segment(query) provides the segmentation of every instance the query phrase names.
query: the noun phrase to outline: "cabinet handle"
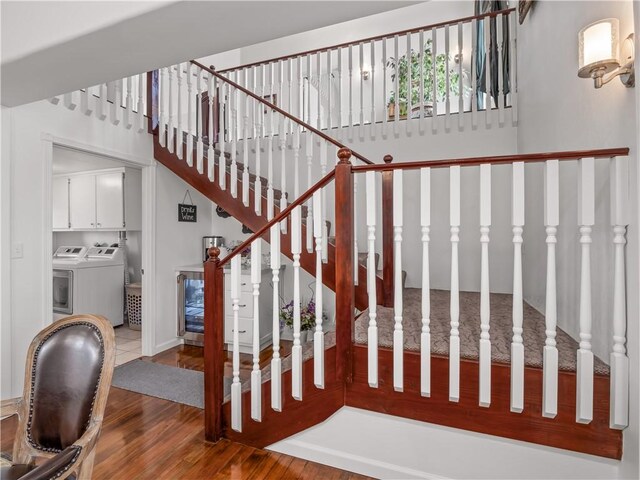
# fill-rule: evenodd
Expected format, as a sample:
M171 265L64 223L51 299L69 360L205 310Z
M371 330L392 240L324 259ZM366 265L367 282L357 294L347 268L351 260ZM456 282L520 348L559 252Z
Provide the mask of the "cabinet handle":
M239 334L243 334L247 332L246 330L239 330L238 332ZM234 332L236 331L232 329L232 332Z
M94 223L92 222L89 224L92 226L94 226Z
M248 305L244 304L239 304L240 309L241 308L244 308Z
M240 286L245 286L248 284L245 282L240 284L242 285Z
M100 227L101 225L101 223L97 223L97 226Z

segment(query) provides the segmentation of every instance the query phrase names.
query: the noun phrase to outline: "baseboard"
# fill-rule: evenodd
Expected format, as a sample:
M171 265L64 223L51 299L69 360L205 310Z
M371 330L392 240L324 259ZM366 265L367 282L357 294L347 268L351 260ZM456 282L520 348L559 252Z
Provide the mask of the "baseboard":
M154 355L179 345L183 344L184 342L182 338L175 338L166 342L156 345L154 349Z
M325 447L299 440L287 439L268 447L271 450L355 473L381 479L443 479L447 478L394 464L352 454L343 451Z

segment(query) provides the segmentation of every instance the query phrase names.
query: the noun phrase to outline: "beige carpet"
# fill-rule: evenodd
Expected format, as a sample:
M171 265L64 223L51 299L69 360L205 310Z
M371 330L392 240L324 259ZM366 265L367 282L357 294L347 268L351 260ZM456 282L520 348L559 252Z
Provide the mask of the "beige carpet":
M507 294L491 294L490 301L491 316L490 323L490 332L492 347L492 361L502 363L510 363L510 348L512 336L512 296ZM480 335L480 294L475 292L460 292L460 326L461 358L478 359L478 347ZM432 354L447 356L449 347L450 318L449 313L450 291L431 290L431 317L430 322ZM533 367L542 367L543 350L545 339L545 317L525 302L524 306L523 337L525 348L525 365ZM420 351L421 317L421 289L410 288L404 290L403 305L403 319L404 345L406 350ZM576 371L576 353L579 343L559 328L556 337L559 359L559 370ZM393 309L378 306L377 317L379 346L392 348L394 319ZM355 322L355 343L360 344L367 344L367 331L369 319L367 310ZM609 366L596 357L594 363L595 373L609 375Z

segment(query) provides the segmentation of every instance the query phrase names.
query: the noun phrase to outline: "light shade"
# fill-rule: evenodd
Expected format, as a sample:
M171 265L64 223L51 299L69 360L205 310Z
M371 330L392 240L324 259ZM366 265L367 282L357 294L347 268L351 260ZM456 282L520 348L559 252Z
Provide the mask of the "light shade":
M579 33L579 72L580 76L590 76L591 72L596 69L601 70L605 73L617 68L619 58L618 19L613 18L609 18L591 24L583 28Z

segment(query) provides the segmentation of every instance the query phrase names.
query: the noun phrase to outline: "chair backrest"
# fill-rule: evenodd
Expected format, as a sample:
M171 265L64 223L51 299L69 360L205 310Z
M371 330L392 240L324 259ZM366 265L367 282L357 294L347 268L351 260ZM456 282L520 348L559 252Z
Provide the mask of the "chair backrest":
M28 410L23 431L30 446L42 452L58 452L71 445L81 437L92 421L102 421L105 406L114 366L114 334L112 326L104 317L91 315L76 315L55 322L40 333L31 344L28 355L25 376L24 403Z

